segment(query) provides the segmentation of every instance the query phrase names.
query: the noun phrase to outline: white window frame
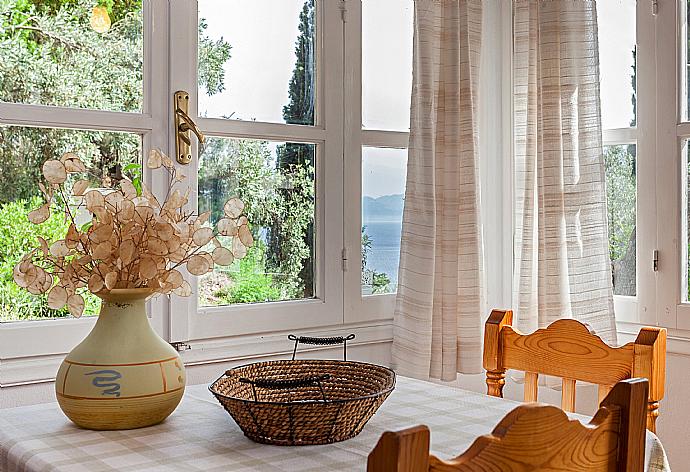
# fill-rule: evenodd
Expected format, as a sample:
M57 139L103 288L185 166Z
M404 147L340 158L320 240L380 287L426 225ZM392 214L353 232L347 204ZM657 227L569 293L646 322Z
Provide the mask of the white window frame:
M100 130L130 132L142 135L142 153L154 147L166 149L168 137L168 99L167 90L160 90L157 84L168 83L166 55L157 52L168 50L167 34L169 6L167 0L143 0L144 43L143 60L143 113L132 113L15 103L0 103L0 124L7 125L84 130ZM80 319L57 319L0 323L0 386L46 381L54 378L58 360L86 336L95 322L95 317L87 317ZM160 302L152 302L149 308L152 324L161 335L166 335L166 322ZM150 172L144 172L144 179L152 184Z
M342 271L341 264L343 224L342 128L343 24L342 14L338 2L317 1L317 83L316 124L311 126L199 117L197 113L197 2L177 1L171 13L171 31L177 32L171 39L171 49L178 52L171 57L171 90L186 90L190 96L190 114L203 133L209 137L243 138L316 144L315 275L315 298L311 299L211 307L198 307L197 282L195 277L189 278L194 294L186 299L172 295L170 306L170 342L185 342L244 335L340 325L343 321ZM193 159L183 172L191 176L197 173L198 159ZM196 179L192 179L190 206L196 207Z

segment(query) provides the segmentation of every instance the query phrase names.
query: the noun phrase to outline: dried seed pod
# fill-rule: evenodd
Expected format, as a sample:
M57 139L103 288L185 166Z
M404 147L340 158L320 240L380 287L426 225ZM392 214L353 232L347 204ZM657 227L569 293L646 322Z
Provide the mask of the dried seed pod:
M188 271L192 274L200 276L205 274L209 272L211 268L207 259L200 255L193 255L188 261L186 266Z
M94 259L99 259L103 260L111 258L112 245L109 241L105 241L97 244L93 246L92 250L92 254Z
M36 266L32 264L27 265L21 262L16 264L13 271L13 278L15 282L18 286L22 288L26 288L33 284L37 277L38 273Z
M104 280L105 285L108 290L113 290L111 289L117 288L116 287L118 280L118 276L117 272L113 271L106 273Z
M75 196L83 196L90 184L91 183L87 180L78 180L74 185L72 189L72 194Z
M86 172L86 168L81 159L72 153L65 153L61 159L67 173L73 173Z
M95 294L101 291L105 284L103 279L97 272L91 275L88 281L88 288L90 292Z
M132 262L136 252L136 247L134 241L130 239L123 241L119 248L119 256L123 264L128 265Z
M212 256L215 263L219 265L227 266L232 264L234 260L234 257L232 253L229 249L222 247L216 247L213 251Z
M133 184L128 180L122 180L120 184L121 191L126 199L131 200L137 197L137 191Z
M65 257L70 255L71 251L64 240L57 240L50 246L49 250L51 254L55 257Z
M163 280L167 283L171 285L173 289L180 287L184 281L182 274L178 270L172 269L163 275Z
M73 294L68 298L67 302L67 306L70 313L73 316L77 318L81 317L83 313L85 305L85 302L82 296L78 294Z
M47 160L43 165L42 170L44 178L51 184L60 184L64 183L67 177L67 172L64 164L58 160Z
M238 230L238 236L243 245L250 248L253 244L253 237L249 228L247 225L241 225Z
M237 259L241 259L246 256L247 252L247 249L243 244L238 238L234 238L236 239L233 239L232 248L232 252L235 258Z
M161 240L157 238L149 238L147 242L146 251L151 254L159 256L164 256L168 254L168 249L166 244Z
M156 275L158 271L157 265L153 259L149 257L146 257L141 259L139 266L139 274L142 279L147 280L153 279Z
M67 233L65 237L65 242L66 246L70 249L75 249L79 243L80 240L80 236L78 231L74 224L70 224Z
M95 190L91 190L86 192L84 196L86 207L89 211L93 212L95 208L101 207L105 207L105 198L99 191Z
M224 212L226 216L233 219L237 218L241 215L244 208L244 203L237 198L231 198L224 206Z
M183 281L181 285L173 291L175 294L181 297L187 297L191 295L192 291L190 284L186 281Z
M147 166L150 169L157 169L161 167L163 160L162 155L160 151L155 149L153 149L148 153Z
M201 247L207 244L212 240L214 236L212 228L205 227L195 231L193 235L193 241L196 245Z
M50 205L47 203L32 211L28 215L28 219L31 223L36 224L40 224L46 221L50 216Z
M48 305L51 309L58 310L64 307L67 303L68 298L68 294L65 288L59 285L57 285L52 288L48 294L48 300L47 298Z
M233 236L237 234L238 228L234 220L227 218L223 218L218 221L217 226L218 231L220 235L227 236Z

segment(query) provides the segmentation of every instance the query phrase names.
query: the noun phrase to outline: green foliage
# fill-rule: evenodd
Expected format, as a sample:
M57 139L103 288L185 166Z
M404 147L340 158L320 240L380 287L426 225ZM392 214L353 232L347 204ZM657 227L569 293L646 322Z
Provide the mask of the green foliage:
M223 203L233 196L237 196L245 202L245 211L252 226L255 239L259 241L268 233L273 244L269 245L264 258L265 266L263 270L275 274L274 281L282 299L302 298L311 288L311 279L303 278L305 262L311 257L311 246L309 237L305 237L313 223L314 201L313 169L296 166L287 171L276 169L267 141L215 138L210 138L200 159L199 174L199 211L211 211L211 221L215 222L223 216Z
M205 20L202 17L199 21L199 44L198 67L198 76L199 84L206 89L207 96L222 92L225 88L224 84L225 78L224 64L230 59L231 46L221 38L215 41L212 40L204 33L208 26Z
M361 233L362 267L362 285L365 286L370 285L373 294L382 294L394 292L393 291L390 278L387 273L379 272L367 268L368 257L373 247L373 241L366 231L366 226L362 226Z
M266 260L265 255L265 245L259 242L249 250L247 256L243 259L234 263L229 272L231 283L213 294L219 298L221 304L249 303L281 300L281 291L274 283L272 276L265 273Z
M41 201L37 196L29 200L18 200L0 206L0 220L2 224L0 228L0 321L69 316L67 309L57 311L47 308L47 296L35 296L17 286L12 279L12 270L25 254L38 246L38 236L42 236L50 241L63 238L66 233L68 225L59 211L53 212L48 220L40 225L35 225L29 222L28 213L40 205ZM86 303L85 315L97 313L100 305L98 298L91 294L84 294Z
M143 103L143 33L142 0L0 0L0 101L125 112L141 112ZM141 136L126 133L6 126L0 126L0 221L4 226L0 231L0 299L2 320L34 318L48 316L62 316L67 313L47 310L44 297L36 297L17 287L12 280L12 265L34 244L38 233L50 240L63 238L67 227L56 215L38 228L29 224L25 214L39 204L24 202L38 196L43 162L69 151L77 152L98 184L104 176L117 178L122 172L134 179L136 186L141 152ZM199 72L199 83L211 94L222 91L224 79L224 63L230 58L230 45L222 40L212 41L204 34L205 22L200 20L199 56L203 59ZM97 4L106 6L112 22L110 31L102 35L90 28L91 8ZM96 313L100 301L94 296L86 295L86 313Z
M372 282L373 294L379 294L389 293L393 290L390 289L390 279L388 275L384 273L374 272Z
M630 239L636 224L636 187L635 156L629 151L627 146L610 146L605 148L604 158L606 169L606 184L608 219L610 260L615 261L623 257L630 243Z

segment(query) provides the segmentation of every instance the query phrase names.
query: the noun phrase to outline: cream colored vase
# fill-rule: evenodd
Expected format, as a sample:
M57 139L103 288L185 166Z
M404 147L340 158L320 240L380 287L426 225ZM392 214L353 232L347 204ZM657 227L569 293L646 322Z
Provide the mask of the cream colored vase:
M101 297L103 302L100 314L92 331L73 351L68 354L60 367L56 380L56 392L59 405L68 418L81 427L98 430L131 429L154 425L161 422L173 412L183 396L186 380L184 367L177 351L154 332L149 323L145 308L146 299L153 294L149 289L116 289Z

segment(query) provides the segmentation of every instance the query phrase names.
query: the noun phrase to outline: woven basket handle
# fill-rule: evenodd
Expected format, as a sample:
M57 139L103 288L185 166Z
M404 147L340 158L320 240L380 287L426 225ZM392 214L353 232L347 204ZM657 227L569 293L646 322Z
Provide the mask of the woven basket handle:
M248 384L252 386L254 400L257 402L256 387L267 389L280 389L293 390L297 388L317 385L321 393L324 402L327 401L321 382L331 378L331 374L323 374L321 375L300 377L283 379L284 378L258 378L253 380L248 378L243 377L239 379L240 383Z
M320 337L298 336L291 334L288 335L288 339L295 342L295 345L293 351L292 360L295 360L297 349L299 344L324 345L328 345L343 344L343 360L347 361L347 342L355 338L355 334L351 334L346 337L341 336L331 337Z

